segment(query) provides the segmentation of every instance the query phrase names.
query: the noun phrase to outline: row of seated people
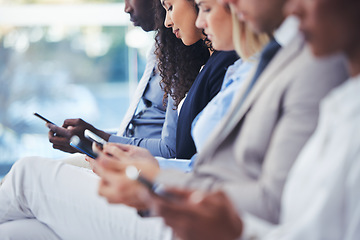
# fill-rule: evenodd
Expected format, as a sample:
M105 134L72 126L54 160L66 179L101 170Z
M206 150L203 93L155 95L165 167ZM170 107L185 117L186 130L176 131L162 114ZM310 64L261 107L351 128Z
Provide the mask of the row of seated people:
M357 136L359 132L358 96L359 84L359 37L358 28L360 5L354 0L216 0L134 0L125 2L125 10L134 22L146 31L156 29L155 46L148 58L148 63L136 93L117 135L110 135L79 119L67 119L62 127L49 124L49 139L54 148L69 152L75 151L69 144L70 136L79 135L84 141L83 132L88 129L110 142L101 149L93 145L100 157L93 159L80 154L60 162L34 157L18 160L0 188L0 235L7 239L177 239L358 239L360 235L358 197L355 184L360 180L358 157L360 146ZM129 169L137 169L138 181L129 178ZM73 165L87 166L89 170ZM141 100L144 106L139 110ZM350 74L353 79L346 81Z

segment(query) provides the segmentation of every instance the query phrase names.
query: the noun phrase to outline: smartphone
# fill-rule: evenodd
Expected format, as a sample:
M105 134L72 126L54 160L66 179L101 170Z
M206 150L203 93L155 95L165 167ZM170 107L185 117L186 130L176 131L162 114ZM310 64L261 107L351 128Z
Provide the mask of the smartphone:
M78 136L75 135L71 137L70 141L70 145L81 152L94 159L96 159L98 156L98 154L93 151L91 147L90 145L90 147L82 142Z
M49 123L55 125L56 125L56 124L44 117L38 113L34 112L33 114L37 117L41 119L47 123Z
M96 143L101 149L104 147L102 146L108 142L94 133L87 129L84 132L84 136L91 141Z
M175 201L179 200L179 197L173 194L166 191L164 186L163 185L159 185L155 186L153 182L141 175L139 170L134 166L131 165L126 167L125 172L126 176L130 179L135 180L142 184L143 185L153 194L158 197L171 201Z

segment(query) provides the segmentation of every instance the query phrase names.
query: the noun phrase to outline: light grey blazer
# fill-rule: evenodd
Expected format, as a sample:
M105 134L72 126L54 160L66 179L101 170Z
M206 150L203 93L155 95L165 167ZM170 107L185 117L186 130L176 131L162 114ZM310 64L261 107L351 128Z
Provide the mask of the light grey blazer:
M158 177L157 181L170 185L195 189L208 190L221 189L225 191L232 200L239 212L246 211L273 223L277 223L279 218L281 196L284 184L289 170L303 146L313 132L317 123L320 101L329 91L347 79L347 75L343 56L334 56L320 60L313 57L301 36L297 36L292 42L277 54L262 74L243 104L239 109L238 105L245 88L235 98L229 112L213 133L195 162L193 172L186 174L173 171L162 171ZM250 83L250 77L245 84Z

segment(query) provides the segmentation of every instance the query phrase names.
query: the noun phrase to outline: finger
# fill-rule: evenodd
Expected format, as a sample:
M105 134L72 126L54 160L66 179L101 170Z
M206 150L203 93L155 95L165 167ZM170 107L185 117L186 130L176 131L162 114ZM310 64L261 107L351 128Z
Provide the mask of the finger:
M93 173L94 173L99 176L99 172L97 168L96 169L96 165L91 165L91 166Z
M97 175L101 178L104 174L105 169L104 168L100 166L99 161L100 160L97 160L93 162L93 171L95 170ZM99 159L98 157L97 159Z
M58 149L61 150L63 146L61 145L52 144L54 145L52 146L54 149Z
M69 145L70 146L57 145L53 144L52 146L54 150L55 149L70 153L75 153L79 152L78 150Z
M230 203L230 201L226 194L222 191L219 190L219 191L207 193L208 194L202 194L203 199L202 200L203 204L208 205L222 205L226 203L226 204Z
M64 137L54 136L49 136L49 142L50 142L56 145L60 145L67 146L69 145L69 141L68 139Z
M131 149L135 147L132 145L127 144L113 143L108 143L109 146L113 146L117 147L117 148L122 150L123 151L127 152L131 150Z
M128 165L129 164L125 164L115 159L114 157L110 156L100 153L99 157L97 158L97 162L99 166L100 167L106 169L107 171L111 171L120 172L124 171Z
M102 159L109 157L105 155L101 153L100 153L97 158L95 162L94 163L94 168L96 168L97 174L101 177L105 175L107 171L106 167L105 169L102 163L100 162L105 161Z
M67 126L66 128L69 132L73 132L74 128L75 129L77 128L74 126ZM81 137L81 134L79 134L79 137Z
M95 142L93 142L92 145L92 150L97 153L101 153L102 152L102 148Z
M63 138L64 137L62 137L51 130L49 130L48 134L48 138L49 142L54 144L55 142L55 144L58 143L59 140ZM68 145L68 141L66 138L67 143Z
M98 166L96 164L96 160L91 160L90 159L89 164L91 168L94 173L98 174L98 170L96 166Z
M203 201L205 196L204 195L202 192L198 191L193 191L195 192L192 192L188 198L189 202L191 202L193 204L199 204Z
M146 202L150 204L148 205L152 205L152 202L153 200L148 188L141 188L141 190L139 190L138 195L139 199L140 199L144 202Z
M131 203L131 199L124 198L123 195L118 193L114 187L110 186L106 186L100 189L99 187L99 195L105 197L109 203L117 204L118 203L126 204L127 205L136 207L135 203L133 206Z
M51 130L49 130L48 135L49 140L53 137L55 136L55 132L54 132Z
M85 156L85 160L88 162L95 161L94 159L86 155Z
M50 130L51 126L57 126L55 124L51 123L47 123L49 122L45 123L45 126L49 128Z
M62 127L67 128L70 126L76 126L80 124L81 120L82 119L76 118L78 119L65 119Z
M110 180L102 178L102 187L103 188L99 189L99 194L106 197L109 202L112 203L124 203L124 204L136 207L142 202L137 198L137 191L135 186L134 188L134 182L125 178L122 176L117 174L116 177L113 173L114 177L113 175ZM108 177L108 173L106 176Z
M98 193L99 195L104 197L107 198L111 196L112 196L113 192L112 188L111 187L105 180L101 179L99 184Z
M64 137L68 137L70 136L70 132L65 128L56 126L56 125L51 124L47 124L47 127L53 132L57 135L64 136Z
M107 179L112 179L112 176L113 172L106 169L101 166L97 160L95 163L94 161L94 168L95 168L97 173L101 179L105 181L106 180L107 182Z
M115 144L111 143L113 144L108 144L104 145L103 152L106 154L108 154L115 157L115 158L119 160L123 160L128 161L129 159L129 158L125 151L124 151L117 146L117 144Z

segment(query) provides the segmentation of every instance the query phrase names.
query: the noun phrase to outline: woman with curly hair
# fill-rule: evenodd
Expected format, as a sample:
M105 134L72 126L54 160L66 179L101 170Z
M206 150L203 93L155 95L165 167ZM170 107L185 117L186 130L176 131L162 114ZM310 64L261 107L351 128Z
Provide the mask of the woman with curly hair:
M10 232L20 232L21 227L34 229L34 234L39 236L35 239L40 239L45 232L53 237L48 239L132 239L136 240L155 239L169 240L173 238L172 230L165 225L160 217L141 218L137 213L136 209L120 204L108 204L124 202L130 206L138 207L138 196L132 196L128 197L129 191L136 194L139 186L133 186L134 182L124 175L124 169L120 168L106 175L108 180L102 179L88 171L55 161L50 161L42 159L35 159L31 161L25 159L17 162L0 188L0 233L4 229L3 237ZM219 90L223 79L219 77L225 70L225 66L231 65L226 57L230 53L214 51L188 91L186 100L181 110L180 115L185 113L187 101L195 106L203 100L194 97L202 94L207 97L216 94L213 85L219 81ZM175 35L180 38L183 45L203 44L205 37L201 30L195 29L196 9L191 1L185 0L171 0L173 4L172 25ZM226 41L232 37L231 18L228 13L223 29L227 31L223 36ZM189 16L182 10L182 21L177 21L178 4L175 5L175 1L183 3L182 7L186 7L195 16ZM104 177L105 171L97 164L94 169L100 176ZM116 156L121 159L115 163L126 163L117 152L110 153L106 157ZM116 177L116 184L125 184L114 191L113 177ZM108 202L98 195L98 187L100 183L100 193L108 198ZM118 198L118 192L125 194ZM169 89L176 91L175 85ZM138 209L143 209L148 206L144 205ZM132 154L131 150L124 155ZM205 49L210 53L209 46ZM103 162L102 156L98 161ZM113 164L110 160L108 167ZM180 59L180 53L176 59ZM215 39L214 33L211 37ZM104 149L108 149L106 144ZM232 51L231 55L235 55Z
M193 0L166 0L157 2L156 7L158 29L157 40L157 54L159 58L159 68L162 79L162 83L165 93L165 97L168 95L174 99L175 106L179 111L178 122L176 136L176 158L185 159L190 159L196 152L196 148L193 140L191 136L191 125L194 119L220 90L227 68L236 61L238 57L235 51L214 51L209 40L204 33L203 30L196 27L195 22L198 14L198 10L197 6ZM182 98L184 100L180 109Z

